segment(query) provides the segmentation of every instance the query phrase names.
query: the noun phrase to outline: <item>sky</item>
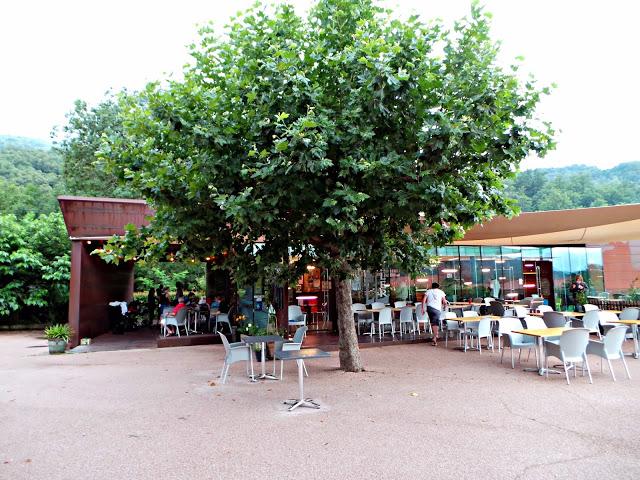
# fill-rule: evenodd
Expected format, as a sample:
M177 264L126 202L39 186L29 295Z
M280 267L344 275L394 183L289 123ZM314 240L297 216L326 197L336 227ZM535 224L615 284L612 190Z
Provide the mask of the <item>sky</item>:
M197 39L197 26L212 21L220 28L236 12L253 4L253 0L182 0L178 2L161 0L113 0L106 2L79 0L22 0L0 3L0 60L3 67L0 77L0 134L48 139L54 126L62 126L76 99L82 99L92 104L98 103L109 89L139 89L148 82L179 73L189 58L186 46ZM501 62L508 63L518 55L525 56L523 71L533 73L541 85L557 84L557 89L539 105L539 115L558 129L556 150L543 159L532 157L524 161L523 168L556 167L579 163L607 168L623 162L640 160L636 139L640 102L638 48L640 44L640 30L636 25L640 12L640 3L633 0L485 0L482 5L493 14L492 37L502 42ZM469 12L469 0L397 0L380 2L403 17L416 12L426 19L439 17L449 24ZM308 7L311 0L291 0L302 13Z

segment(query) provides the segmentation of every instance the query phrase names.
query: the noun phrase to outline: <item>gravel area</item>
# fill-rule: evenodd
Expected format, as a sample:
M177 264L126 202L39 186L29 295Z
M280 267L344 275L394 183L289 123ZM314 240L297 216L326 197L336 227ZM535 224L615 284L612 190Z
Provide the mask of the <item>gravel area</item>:
M367 371L356 375L339 371L336 351L327 359L309 361L306 394L322 404L321 410L300 409L289 413L282 400L297 396L296 364L286 364L284 381L247 382L242 364L233 364L227 385L221 385L218 376L225 353L221 345L157 349L143 349L48 356L45 340L32 333L0 333L0 479L228 479L232 478L367 479L455 479L484 477L494 479L625 479L640 478L640 360L627 359L633 379L626 379L620 361L613 362L618 379L615 384L607 371L600 373L600 360L590 356L594 384L579 376L567 387L564 376L552 375L548 379L499 362L499 353L464 352L421 344L368 348L361 351Z

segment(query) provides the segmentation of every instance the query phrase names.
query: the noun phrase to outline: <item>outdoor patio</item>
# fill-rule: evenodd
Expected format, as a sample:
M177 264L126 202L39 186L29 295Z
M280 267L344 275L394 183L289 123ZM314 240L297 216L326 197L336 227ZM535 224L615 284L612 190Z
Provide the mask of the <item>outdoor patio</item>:
M362 349L362 356L368 372L353 375L338 370L337 352L329 359L307 361L306 394L321 403L321 410L300 409L289 413L282 401L297 394L296 366L286 364L284 381L248 383L242 363L233 365L227 385L221 385L218 376L223 359L222 345L116 351L48 356L45 341L31 333L3 333L0 355L0 392L2 436L0 443L0 478L14 479L47 478L150 478L474 478L636 478L640 475L638 425L640 418L640 360L628 359L632 380L624 379L619 361L614 363L619 382L613 383L607 371L602 375L598 358L590 357L595 384L579 377L568 387L562 375L545 378L499 362L498 353L463 352L420 344Z

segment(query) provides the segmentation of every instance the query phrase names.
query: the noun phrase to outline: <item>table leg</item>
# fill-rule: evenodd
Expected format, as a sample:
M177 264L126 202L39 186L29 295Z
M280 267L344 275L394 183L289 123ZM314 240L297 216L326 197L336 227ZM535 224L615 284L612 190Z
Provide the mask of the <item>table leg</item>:
M633 357L637 360L640 356L640 347L638 337L638 325L633 323L632 328L632 332L634 344L634 352Z
M258 379L264 379L277 380L277 376L276 378L273 374L267 374L266 371L266 342L261 342L261 374Z
M304 373L303 360L300 359L296 360L298 371L298 378L299 398L285 401L283 404L290 405L289 411L293 411L295 409L299 407L306 407L310 408L319 409L320 405L316 402L309 398L304 398Z

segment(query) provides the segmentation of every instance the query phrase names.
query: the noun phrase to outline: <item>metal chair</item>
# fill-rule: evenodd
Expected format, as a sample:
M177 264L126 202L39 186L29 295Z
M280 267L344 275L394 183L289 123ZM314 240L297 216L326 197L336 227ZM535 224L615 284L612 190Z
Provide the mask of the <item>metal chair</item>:
M249 376L249 364L251 369L251 379L255 375L253 374L252 353L250 346L242 342L229 343L225 335L219 332L225 351L225 357L224 362L220 376L222 379L222 384L226 383L226 379L228 375L229 368L231 364L243 361L247 362L247 373Z
M546 361L546 375L548 379L549 365L548 358L551 356L561 359L564 369L567 382L570 386L569 373L570 369L574 368L574 378L576 375L576 362L582 362L583 366L583 376L585 367L589 376L589 382L593 383L587 357L587 346L589 342L589 330L585 328L566 330L560 337L558 343L545 341Z

